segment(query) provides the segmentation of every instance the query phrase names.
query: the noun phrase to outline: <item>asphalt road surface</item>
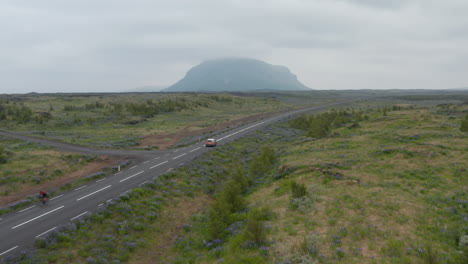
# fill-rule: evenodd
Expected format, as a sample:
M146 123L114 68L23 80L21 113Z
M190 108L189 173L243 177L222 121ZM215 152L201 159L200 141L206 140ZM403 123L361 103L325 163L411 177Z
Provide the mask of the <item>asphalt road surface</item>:
M133 158L141 157L139 158L149 157L154 155L166 151L146 151L126 150L104 149L94 148L77 145L59 142L46 139L17 134L12 133L0 130L0 136L5 136L15 138L32 142L39 143L53 147L59 150L67 151L84 153L100 155L106 155L124 157L135 157Z
M0 262L3 257L20 252L24 248L33 246L35 239L55 230L59 227L87 214L91 214L101 206L124 193L145 183L174 168L184 165L196 157L210 150L204 146L204 142L198 142L190 146L175 150L157 151L128 151L95 149L23 136L15 135L5 132L0 132L1 135L9 136L34 141L53 146L59 149L104 155L134 156L139 157L137 165L129 168L110 176L89 183L61 195L51 198L47 204L43 205L39 203L10 214L0 216ZM342 102L298 110L260 121L222 133L217 135L218 147L258 129L267 124L280 121L301 113L322 109L344 103Z

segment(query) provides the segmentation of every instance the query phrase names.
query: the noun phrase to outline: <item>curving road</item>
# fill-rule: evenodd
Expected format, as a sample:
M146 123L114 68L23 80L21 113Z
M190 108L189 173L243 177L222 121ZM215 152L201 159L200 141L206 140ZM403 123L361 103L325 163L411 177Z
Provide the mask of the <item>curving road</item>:
M108 149L104 149L88 147L72 144L54 141L46 139L17 134L12 133L5 131L0 130L0 136L5 136L9 137L42 144L50 146L63 151L77 152L84 153L100 155L106 155L124 157L146 157L162 153L169 152L164 150L150 151L124 150Z
M157 151L128 151L96 149L50 141L49 140L27 137L0 131L0 135L9 136L26 140L30 140L55 147L62 150L108 155L143 157L143 160L132 167L115 174L80 187L74 190L52 198L47 205L38 204L4 216L0 216L0 262L3 257L20 252L23 248L32 246L35 239L55 230L60 226L68 223L84 215L94 212L97 208L118 197L123 193L144 184L151 179L155 178L171 169L183 165L211 149L204 147L204 143L196 143L187 147L175 150ZM346 103L347 101L294 111L257 122L222 133L217 136L218 147L254 131L267 124L280 121L301 113L327 108L336 105Z

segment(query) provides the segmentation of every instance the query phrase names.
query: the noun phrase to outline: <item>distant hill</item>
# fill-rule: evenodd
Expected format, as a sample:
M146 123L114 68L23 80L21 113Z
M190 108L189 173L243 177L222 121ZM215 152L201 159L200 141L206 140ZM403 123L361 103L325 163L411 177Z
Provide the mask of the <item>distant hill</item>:
M157 92L161 90L162 89L166 88L166 86L153 86L150 85L146 86L142 86L131 89L125 92Z
M272 65L258 60L243 58L226 58L206 61L190 69L184 78L168 88L162 90L162 92L188 92L201 91L210 92L233 91L267 91L274 90L291 91L308 90L310 89L298 81L296 76L290 72L288 67Z
M451 88L447 90L468 90L468 87L462 87L458 88Z

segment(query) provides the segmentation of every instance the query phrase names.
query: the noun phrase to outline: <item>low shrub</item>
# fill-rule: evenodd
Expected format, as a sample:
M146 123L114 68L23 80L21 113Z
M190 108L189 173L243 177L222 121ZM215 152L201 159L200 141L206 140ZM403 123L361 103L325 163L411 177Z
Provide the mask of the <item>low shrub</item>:
M263 221L253 218L249 218L251 219L248 219L243 233L243 237L246 244L251 243L249 242L254 242L254 247L259 247L262 245L266 244L266 230Z
M318 235L314 233L303 237L303 240L297 245L296 246L294 250L295 253L313 257L317 257L319 253L320 245L320 239Z
M321 200L321 198L319 195L320 189L318 186L314 185L309 186L307 189L304 184L298 184L292 181L291 186L291 192L290 209L297 210L303 213L309 212L311 210L315 208L315 203Z
M307 195L307 190L304 184L299 184L294 181L292 181L291 184L291 189L292 197L293 199L298 198L299 198L303 197Z

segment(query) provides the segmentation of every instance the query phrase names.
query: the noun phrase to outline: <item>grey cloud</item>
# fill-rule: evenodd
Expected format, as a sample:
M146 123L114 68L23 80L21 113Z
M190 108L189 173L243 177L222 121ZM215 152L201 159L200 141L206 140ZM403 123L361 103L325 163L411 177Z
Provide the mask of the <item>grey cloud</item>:
M406 0L386 0L382 1L374 0L335 0L353 5L354 4L376 8L393 9L399 9L403 7L406 4L410 3L412 1Z
M0 3L0 84L0 92L61 91L117 91L145 85L169 85L183 76L188 69L206 59L230 56L251 57L290 67L307 86L318 88L375 88L378 79L388 80L380 88L413 87L446 88L436 86L446 80L446 87L468 82L468 78L457 69L468 68L467 50L468 44L468 2L456 0L435 1L415 0L374 1L370 0L308 0L248 1L244 0L218 1L213 0L183 1L118 0L108 1L74 0L70 1L52 0L44 1L8 0ZM418 76L415 81L406 76ZM332 78L326 76L342 76L345 78Z

